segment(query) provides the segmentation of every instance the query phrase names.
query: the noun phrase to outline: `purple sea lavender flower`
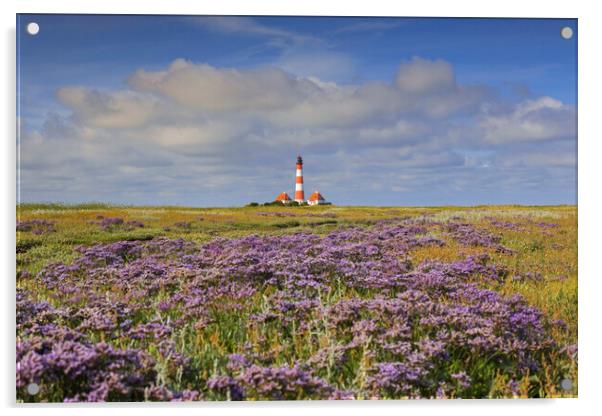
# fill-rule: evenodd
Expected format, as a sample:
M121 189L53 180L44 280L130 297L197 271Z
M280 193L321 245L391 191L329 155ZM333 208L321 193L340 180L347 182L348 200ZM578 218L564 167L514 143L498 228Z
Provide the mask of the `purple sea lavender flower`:
M16 225L16 231L25 232L31 232L34 234L39 235L56 231L55 226L56 223L53 221L42 219L34 219L28 220L18 221Z
M452 374L451 375L452 379L455 380L462 389L466 389L470 387L471 385L471 379L464 371Z
M25 283L37 283L45 291L34 299L27 291L17 291L18 362L21 397L27 398L22 389L30 373L40 363L53 362L52 372L37 372L44 381L61 373L59 387L67 400L107 400L132 399L175 400L186 395L163 386L148 391L157 382L155 366L141 356L148 350L161 363L163 376L193 390L206 381L211 397L238 399L336 398L344 394L321 378L330 371L329 381L338 379L359 356L373 364L367 371L366 390L373 397L434 397L439 386L447 396L456 395L459 383L466 380L450 378L449 373L458 374L457 362L466 362L467 357L492 356L490 363L499 363L504 377L521 377L526 368L536 368L544 351L556 347L549 335L546 317L519 298L508 298L484 287L503 281L508 272L483 255L448 263L427 261L415 267L410 258L413 248L443 244L439 239L423 237L433 229L441 230L442 223L396 219L367 226L342 226L322 237L306 232L273 236L252 235L233 239L218 238L203 244L159 237L148 241L124 241L77 248L78 257L70 264L49 264ZM197 360L191 360L179 343L192 335L205 344L217 326L222 330L225 317L244 329L259 329L258 337L233 350L245 352L224 362L224 357L217 357L218 369L198 368ZM277 349L272 349L269 331L275 331L282 337L310 337L311 342L322 342L321 331L328 332L328 345L319 345L308 359L291 366L283 365ZM90 373L78 390L66 380L65 357L92 365L78 365L68 374ZM132 357L119 348L99 351L88 337L140 349ZM222 374L206 380L198 374ZM52 357L62 357L63 361L51 361ZM88 362L81 355L93 357Z

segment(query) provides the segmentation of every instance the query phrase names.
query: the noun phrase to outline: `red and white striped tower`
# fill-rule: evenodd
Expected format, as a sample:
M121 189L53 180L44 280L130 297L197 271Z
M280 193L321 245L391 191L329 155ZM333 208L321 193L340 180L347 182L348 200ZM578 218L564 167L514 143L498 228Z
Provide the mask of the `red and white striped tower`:
M304 201L303 178L302 169L303 161L299 154L297 158L296 171L296 177L295 196L294 200L299 203L305 202Z

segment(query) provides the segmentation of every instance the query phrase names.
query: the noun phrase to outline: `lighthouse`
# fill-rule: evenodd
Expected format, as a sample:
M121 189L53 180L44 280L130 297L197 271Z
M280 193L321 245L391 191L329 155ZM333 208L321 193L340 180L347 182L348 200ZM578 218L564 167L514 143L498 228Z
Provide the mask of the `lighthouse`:
M299 203L304 202L303 177L302 169L303 161L299 154L297 158L296 171L296 176L295 195L294 200Z

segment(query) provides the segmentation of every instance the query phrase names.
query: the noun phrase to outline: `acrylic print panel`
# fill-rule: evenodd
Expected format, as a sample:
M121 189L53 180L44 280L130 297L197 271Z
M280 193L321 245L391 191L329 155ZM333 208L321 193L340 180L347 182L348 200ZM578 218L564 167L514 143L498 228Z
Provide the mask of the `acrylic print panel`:
M17 305L16 385L18 402L404 399L577 397L577 335L576 76L577 23L576 19L511 19L62 15L17 15L18 109Z

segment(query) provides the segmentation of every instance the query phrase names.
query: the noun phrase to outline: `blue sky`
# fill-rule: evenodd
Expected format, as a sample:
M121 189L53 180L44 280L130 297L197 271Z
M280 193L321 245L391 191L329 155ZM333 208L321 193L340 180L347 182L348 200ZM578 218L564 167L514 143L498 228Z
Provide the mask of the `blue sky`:
M293 192L295 155L304 154L306 193L318 189L333 203L358 205L537 204L576 203L576 87L577 22L573 19L472 19L149 16L18 15L18 89L20 132L20 201L103 202L141 204L170 204L204 206L240 205L252 201L268 201L284 190ZM24 31L28 21L40 23L40 34L31 37ZM569 41L559 35L562 27L571 26L575 35Z

